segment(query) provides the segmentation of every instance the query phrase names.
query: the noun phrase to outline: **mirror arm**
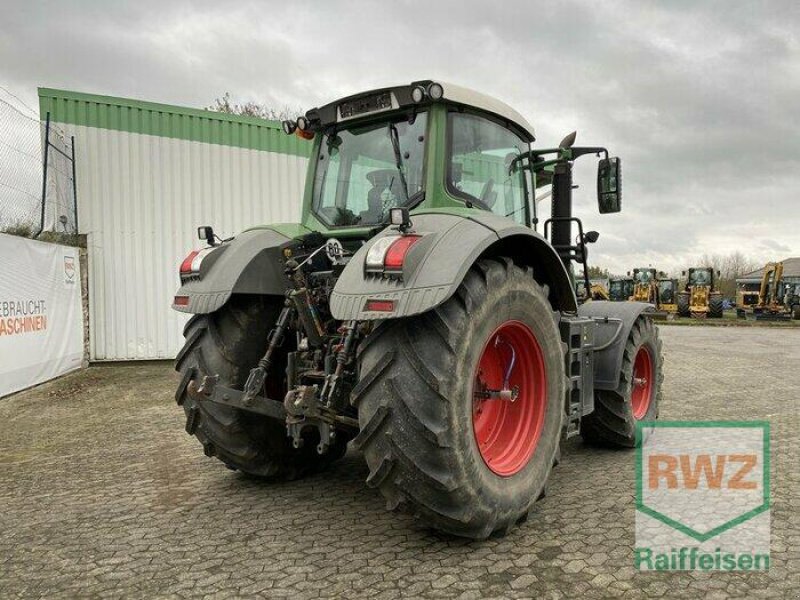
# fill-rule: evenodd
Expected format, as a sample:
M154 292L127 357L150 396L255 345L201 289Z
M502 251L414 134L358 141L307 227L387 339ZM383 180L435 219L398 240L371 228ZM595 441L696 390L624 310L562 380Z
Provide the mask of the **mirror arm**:
M584 155L590 154L594 154L599 156L601 153L604 154L604 158L609 159L609 154L607 149L603 147L577 147L571 149L572 157L574 159Z
M530 163L530 167L533 172L537 172L541 171L546 168L557 164L563 162L563 160L559 158L560 159L555 159L544 161Z

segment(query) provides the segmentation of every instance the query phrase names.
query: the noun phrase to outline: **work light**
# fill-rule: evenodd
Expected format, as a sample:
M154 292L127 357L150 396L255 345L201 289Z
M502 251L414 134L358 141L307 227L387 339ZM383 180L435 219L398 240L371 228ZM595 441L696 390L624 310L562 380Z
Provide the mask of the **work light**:
M297 125L294 121L290 120L284 120L282 123L282 129L285 134L290 135L294 132L297 127Z
M411 98L414 103L419 103L423 101L425 96L425 89L421 86L418 85L413 88L411 92Z
M437 83L431 83L428 87L427 92L431 99L435 101L440 100L443 96L443 88L441 84Z

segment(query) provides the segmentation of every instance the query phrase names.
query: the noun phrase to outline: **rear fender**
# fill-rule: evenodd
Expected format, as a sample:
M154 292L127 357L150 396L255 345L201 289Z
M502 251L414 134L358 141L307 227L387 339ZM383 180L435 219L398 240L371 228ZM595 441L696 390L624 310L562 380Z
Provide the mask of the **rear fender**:
M367 274L364 267L367 253L380 237L398 234L394 228L388 228L367 242L352 258L338 280L330 299L331 314L338 320L373 320L406 317L425 312L441 304L453 295L472 265L479 259L489 256L509 256L519 264L533 267L534 276L540 283L549 285L549 300L556 310L574 312L577 307L569 276L552 246L537 233L510 220L487 212L465 217L451 214L427 213L412 215L414 232L424 237L409 250L404 263L402 278L389 278L379 275ZM391 313L364 311L367 299L393 300L396 305Z
M276 231L269 229L254 229L242 233L232 240L223 243L215 250L207 255L201 264L200 272L197 278L183 282L176 295L188 297L188 304L184 306L172 305L173 309L184 313L202 314L214 312L223 306L234 293L241 294L284 295L286 287L286 280L283 272L282 247L291 239Z
M590 301L578 307L578 315L591 318L595 321L594 338L594 389L617 391L620 384L620 374L625 346L634 324L638 317L655 311L655 307L651 304L636 302L624 302Z

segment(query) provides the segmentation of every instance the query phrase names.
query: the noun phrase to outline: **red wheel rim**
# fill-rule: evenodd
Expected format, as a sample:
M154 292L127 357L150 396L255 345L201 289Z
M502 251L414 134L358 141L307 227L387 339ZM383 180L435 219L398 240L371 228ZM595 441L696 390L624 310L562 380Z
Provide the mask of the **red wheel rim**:
M633 415L635 419L640 420L647 414L652 399L653 385L653 367L651 354L647 348L643 346L638 349L634 363L631 402Z
M511 476L523 469L533 455L541 435L546 410L547 384L543 354L535 336L528 326L518 321L507 321L492 333L483 348L473 379L473 410L472 419L474 435L482 458L489 469L499 476ZM505 388L512 391L513 400L507 396L499 398L497 392ZM508 376L509 367L513 361L513 366ZM507 386L503 385L507 376Z

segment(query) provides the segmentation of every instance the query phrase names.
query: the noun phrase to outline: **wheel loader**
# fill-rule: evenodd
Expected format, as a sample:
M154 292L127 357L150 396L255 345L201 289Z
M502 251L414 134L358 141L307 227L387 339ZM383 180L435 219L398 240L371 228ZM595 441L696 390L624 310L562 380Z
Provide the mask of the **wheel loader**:
M678 313L681 317L704 318L723 318L723 300L722 293L715 287L715 276L719 278L720 274L711 267L695 267L681 273L687 278L684 290L678 294Z
M785 284L784 303L784 309L786 313L790 315L793 320L800 320L800 283L796 284Z
M179 268L181 284L173 299L173 309L192 315L184 329L185 344L175 360L180 377L175 397L185 414L187 432L197 438L206 454L231 469L272 480L291 479L325 469L350 447L362 453L370 471L365 483L381 492L389 508L409 511L431 527L453 535L479 539L503 533L527 518L536 500L543 497L552 468L559 462L561 441L579 435L591 443L633 448L637 423L657 418L662 388L662 345L648 304L594 301L578 306L574 289L574 266L586 268L587 246L598 237L573 214L573 162L585 156L599 157L597 179L599 213L621 210L620 160L600 146L576 146L574 132L554 147L535 148L534 127L511 107L489 96L453 84L423 80L340 98L283 124L284 133L308 140L310 157L299 222L256 225L222 242L209 224L197 228L205 246L191 251ZM551 186L550 216L537 232L536 189Z
M658 298L658 309L665 312L670 315L676 314L678 310L677 304L678 282L676 278L657 278Z
M628 301L633 294L634 282L632 278L628 277L622 277L618 278L611 278L609 281L609 301L620 302Z

